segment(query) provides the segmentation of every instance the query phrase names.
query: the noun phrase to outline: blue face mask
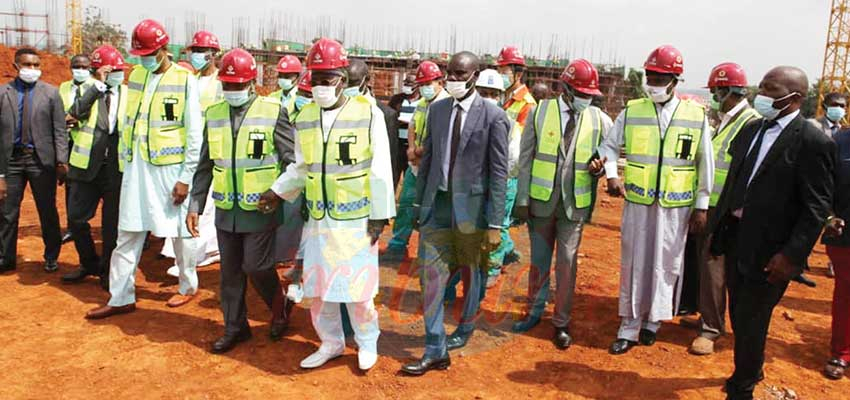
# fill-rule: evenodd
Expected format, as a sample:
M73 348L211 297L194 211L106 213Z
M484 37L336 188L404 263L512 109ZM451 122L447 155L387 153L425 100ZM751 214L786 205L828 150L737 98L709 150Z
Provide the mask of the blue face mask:
M142 66L148 71L153 72L159 69L160 65L161 65L162 61L158 60L157 55L152 55L150 56L144 56L140 57L140 61Z
M124 71L115 71L108 74L105 83L110 87L115 87L119 86L123 83L125 75L124 76Z
M436 96L436 92L433 86L429 85L424 85L426 86L420 86L419 88L420 94L426 101L430 101Z
M279 78L278 81L278 85L282 90L287 91L293 88L294 86L294 81L291 79Z
M83 83L89 79L91 75L91 73L88 69L82 68L78 69L74 68L76 69L72 69L72 75L74 82L79 83Z
M502 79L503 81L503 85L506 90L509 89L512 84L511 80L511 76L508 74L501 74Z
M343 94L347 97L353 97L357 96L361 94L360 89L360 88L356 86L354 87L350 87L343 90Z
M197 52L192 52L190 55L190 62L195 70L199 71L206 67L209 62L209 54L204 52L199 53Z
M295 100L295 106L297 110L301 110L304 106L312 102L312 99L308 98L304 96L298 95Z
M832 107L828 107L826 111L826 118L835 123L839 122L845 115L846 111L844 108L837 106Z
M762 95L757 95L753 102L753 108L767 120L775 120L781 112L790 106L790 103L781 109L776 109L773 103L784 100L798 93L792 92L787 95L780 98L776 99Z

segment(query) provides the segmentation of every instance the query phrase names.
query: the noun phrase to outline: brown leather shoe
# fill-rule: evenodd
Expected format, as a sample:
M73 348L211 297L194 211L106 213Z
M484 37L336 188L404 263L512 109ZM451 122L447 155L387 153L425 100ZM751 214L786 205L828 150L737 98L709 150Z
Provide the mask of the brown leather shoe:
M85 316L85 318L90 320L106 318L115 315L124 314L133 312L136 308L135 303L131 303L123 306L115 307L107 305L94 309L88 312Z
M173 308L179 307L184 305L190 302L195 296L195 294L185 295L178 293L170 298L167 302L166 305Z

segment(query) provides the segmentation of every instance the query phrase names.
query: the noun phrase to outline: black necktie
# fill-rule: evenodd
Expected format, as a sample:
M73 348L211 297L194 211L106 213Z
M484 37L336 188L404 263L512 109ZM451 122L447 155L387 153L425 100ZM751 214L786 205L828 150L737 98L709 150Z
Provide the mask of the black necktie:
M568 150L573 137L576 124L576 114L571 108L568 112L569 119L566 125L563 134L562 144L565 154Z
M452 173L456 158L460 141L461 132L462 110L461 106L459 104L455 106L455 116L452 127L452 134L450 154L450 162L447 180L448 185L447 189L451 190Z
M28 146L31 142L31 93L34 88L28 88L24 86L23 104L23 108L21 126L21 146Z
M757 134L756 141L747 155L735 179L732 194L731 210L736 210L743 207L750 178L754 171L755 166L766 131L778 123L774 120L769 121L763 121L762 126Z
M110 112L111 108L111 101L112 93L111 88L108 88L105 97L104 101L105 103L105 108L107 123L109 126L109 128L108 132L111 136L112 132L113 134L114 128L109 121Z

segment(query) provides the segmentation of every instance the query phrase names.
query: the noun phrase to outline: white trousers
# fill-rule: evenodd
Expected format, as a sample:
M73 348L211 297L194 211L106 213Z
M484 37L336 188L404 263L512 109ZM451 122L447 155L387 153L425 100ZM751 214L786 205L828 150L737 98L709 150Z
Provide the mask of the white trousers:
M345 348L345 338L342 323L340 304L344 304L347 309L355 335L355 341L361 350L371 351L377 354L377 341L380 334L378 319L378 314L371 299L363 302L351 303L325 302L320 297L312 298L311 313L312 324L322 342L320 349L328 353L339 353Z
M110 261L110 269L109 282L111 298L107 304L114 307L124 306L135 302L135 273L143 248L147 232L136 232L119 230L116 247ZM193 238L175 238L174 243L176 262L179 268L179 293L185 295L197 293L198 279L196 271L197 259L197 240Z
M660 321L652 322L654 321L648 321L637 318L622 317L621 324L619 329L617 338L629 340L635 342L639 340L639 333L641 329L646 329L654 333L657 332L661 325Z

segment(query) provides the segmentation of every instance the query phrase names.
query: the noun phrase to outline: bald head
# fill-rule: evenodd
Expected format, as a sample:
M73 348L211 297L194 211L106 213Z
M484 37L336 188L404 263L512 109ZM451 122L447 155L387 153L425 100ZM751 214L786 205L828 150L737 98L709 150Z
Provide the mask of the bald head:
M778 118L799 110L807 96L808 90L808 80L804 72L799 68L787 66L780 66L772 69L765 75L759 85L759 95L768 97L774 100L772 106L774 109L781 110L777 117Z
M455 69L461 69L465 71L469 71L472 70L477 71L480 66L480 60L477 55L471 52L467 51L463 51L453 55L450 60L449 65L449 70L454 69L452 68L454 65Z
M807 77L804 71L796 67L788 66L781 66L771 69L765 76L763 81L770 80L786 88L790 92L797 92L804 98L807 94L809 87L809 85Z
M550 91L549 85L542 81L539 81L532 86L531 91L532 95L538 102L545 99L549 99Z
M357 59L351 60L347 69L349 77L348 82L348 87L359 86L363 85L368 80L369 70L368 65L364 61Z

